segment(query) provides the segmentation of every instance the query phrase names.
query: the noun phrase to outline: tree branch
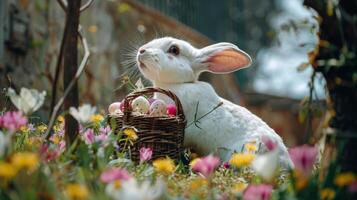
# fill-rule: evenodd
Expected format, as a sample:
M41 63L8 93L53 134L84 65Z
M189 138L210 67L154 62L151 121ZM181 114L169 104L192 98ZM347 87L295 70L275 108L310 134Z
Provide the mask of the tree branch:
M56 106L55 106L49 122L48 127L45 134L45 139L48 140L51 135L50 133L55 121L57 117L57 114L59 110L63 104L65 99L71 90L75 83L79 78L88 62L90 54L90 53L87 41L82 35L79 30L78 35L79 37L83 46L84 52L85 52L83 58L77 71L74 78L71 81L65 91L63 95L57 103Z
M93 2L93 0L88 0L82 7L81 5L80 12L81 12L87 9ZM67 1L65 0L57 0L63 10L66 11L67 9Z

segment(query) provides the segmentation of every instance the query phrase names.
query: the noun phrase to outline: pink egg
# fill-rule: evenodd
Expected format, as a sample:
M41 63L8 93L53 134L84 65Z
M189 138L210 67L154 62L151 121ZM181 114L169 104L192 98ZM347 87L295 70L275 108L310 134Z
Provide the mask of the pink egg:
M124 101L123 99L120 103L120 107L119 107L122 112L124 112Z
M158 99L153 98L149 98L148 100L150 104L150 105Z
M163 101L159 99L156 99L150 106L150 116L154 116L159 117L165 116L167 114L166 111L166 103Z
M173 104L168 104L167 107L167 114L170 116L176 116L177 114L177 109L175 105Z
M122 110L120 109L121 103L122 102L115 102L111 104L110 105L108 108L109 113L112 114L116 112L118 110Z

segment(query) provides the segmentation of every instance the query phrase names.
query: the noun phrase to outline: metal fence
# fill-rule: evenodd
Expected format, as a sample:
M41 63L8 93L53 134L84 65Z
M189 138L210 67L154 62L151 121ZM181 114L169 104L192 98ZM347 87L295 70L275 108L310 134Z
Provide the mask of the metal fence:
M243 8L243 0L227 0L223 1L211 0L194 0L190 1L176 0L139 0L139 2L158 10L171 17L191 27L207 36L213 40L218 41L227 41L243 45L244 41L238 38L243 38L244 30L243 20L239 20L243 18L242 6Z

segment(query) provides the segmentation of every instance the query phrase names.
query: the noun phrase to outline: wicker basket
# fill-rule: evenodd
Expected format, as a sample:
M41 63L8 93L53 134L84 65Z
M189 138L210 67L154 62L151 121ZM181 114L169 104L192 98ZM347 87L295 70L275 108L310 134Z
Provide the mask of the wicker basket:
M126 96L124 100L124 114L109 117L109 123L115 134L118 134L124 127L133 126L137 131L138 138L130 148L130 153L132 161L138 161L140 157L139 149L143 147L149 147L153 149L153 159L168 156L173 159L178 159L183 150L184 132L186 124L186 121L181 103L177 96L173 92L158 88L146 88L142 90L134 92ZM175 102L177 109L177 115L173 117L155 117L147 115L132 115L130 108L131 101L140 96L145 95L151 95L156 92L164 94L171 98ZM123 147L125 145L119 142L119 147Z

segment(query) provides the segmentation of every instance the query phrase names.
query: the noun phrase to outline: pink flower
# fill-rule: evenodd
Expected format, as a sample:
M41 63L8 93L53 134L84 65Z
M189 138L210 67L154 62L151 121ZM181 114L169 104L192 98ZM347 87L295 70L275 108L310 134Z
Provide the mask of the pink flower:
M87 129L84 133L84 139L86 144L91 144L95 141L95 137L93 129Z
M267 136L262 136L262 141L264 145L265 145L269 152L270 151L271 151L275 149L277 145L277 142L273 140Z
M65 133L64 126L62 125L60 125L60 130L56 133L59 135L57 136L64 137Z
M98 142L104 143L108 138L109 137L105 134L102 134L95 136L95 141Z
M5 113L1 116L0 117L0 128L4 128L8 129L11 133L15 132L21 128L21 127L26 125L28 121L26 117L20 111L14 112L16 111L10 111Z
M220 159L217 157L210 155L207 156L202 158L201 158L194 163L192 167L192 170L200 173L206 177L210 176L219 165L220 163Z
M229 169L230 167L230 165L228 161L227 161L223 163L223 167L226 169Z
M272 188L273 189L271 185L259 184L261 185L251 185L244 191L243 196L243 200L269 200L271 196L272 192Z
M44 162L49 162L59 156L59 152L50 148L48 144L43 144L40 148L40 153L41 157Z
M58 148L59 152L63 152L64 151L66 146L66 142L63 140L61 140L58 145Z
M99 130L100 134L104 134L107 135L111 130L112 129L108 126L104 127L106 128L101 127Z
M103 172L100 177L100 180L105 183L109 183L116 180L127 180L131 178L131 175L124 169L116 168L112 168L114 169L108 169L108 170Z
M295 168L306 176L309 176L313 168L317 155L318 152L316 147L312 147L307 145L302 145L304 146L296 147L295 147L289 150L290 157L294 164Z
M142 147L139 151L140 153L140 163L142 163L151 159L152 157L153 152L151 148Z

